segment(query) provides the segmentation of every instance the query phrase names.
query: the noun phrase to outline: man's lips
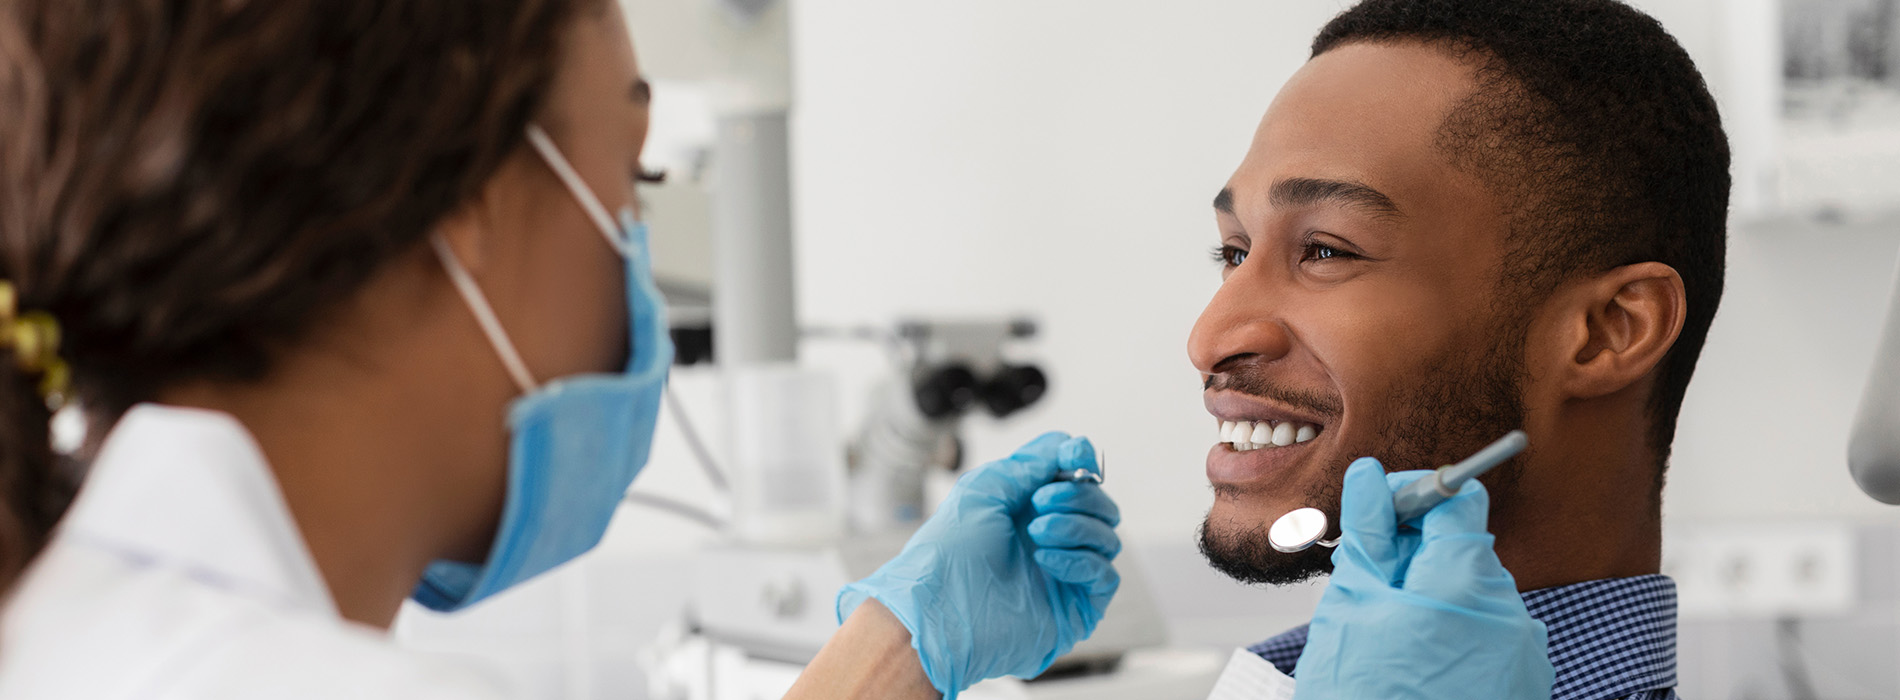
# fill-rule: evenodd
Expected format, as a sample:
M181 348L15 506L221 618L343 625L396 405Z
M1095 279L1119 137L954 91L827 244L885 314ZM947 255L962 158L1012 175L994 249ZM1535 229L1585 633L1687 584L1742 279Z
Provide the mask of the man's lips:
M1325 422L1309 413L1280 403L1232 391L1212 391L1204 393L1204 401L1210 413L1216 417L1218 441L1230 445L1236 451L1247 452L1259 449L1278 449L1314 440L1325 430Z
M1307 410L1295 407L1285 403L1229 390L1204 391L1204 404L1208 412L1222 422L1258 421L1279 422L1289 421L1314 425L1323 429L1329 422L1328 418Z
M1207 475L1211 483L1237 485L1279 479L1312 450L1313 443L1326 432L1330 418L1281 402L1231 390L1216 390L1204 392L1204 405L1217 422L1217 444L1211 449L1207 459Z
M1283 481L1314 450L1314 441L1290 445L1239 450L1231 443L1217 443L1211 448L1206 460L1206 474L1211 483L1219 485L1244 485L1272 481Z

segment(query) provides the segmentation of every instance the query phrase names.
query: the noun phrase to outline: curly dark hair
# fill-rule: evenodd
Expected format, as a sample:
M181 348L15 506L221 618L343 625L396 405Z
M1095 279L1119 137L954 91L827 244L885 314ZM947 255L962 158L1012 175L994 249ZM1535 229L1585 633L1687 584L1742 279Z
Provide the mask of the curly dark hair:
M469 200L523 141L523 128L543 104L558 63L560 36L578 10L602 0L0 0L0 275L19 287L21 308L49 311L62 325L75 391L98 434L129 407L183 381L255 381L328 310L360 288L383 264L418 247L436 222ZM49 414L30 377L0 366L0 588L8 587L44 544L75 486L49 446Z
M1338 15L1314 38L1313 56L1353 43L1419 42L1446 50L1476 68L1478 86L1444 119L1435 145L1460 168L1476 174L1502 200L1510 218L1503 288L1516 293L1499 297L1543 299L1565 281L1629 264L1654 260L1673 267L1684 281L1687 311L1681 334L1665 359L1650 401L1650 444L1656 456L1658 489L1667 464L1680 406L1720 300L1724 281L1730 154L1715 102L1690 56L1656 20L1616 0L1367 0Z

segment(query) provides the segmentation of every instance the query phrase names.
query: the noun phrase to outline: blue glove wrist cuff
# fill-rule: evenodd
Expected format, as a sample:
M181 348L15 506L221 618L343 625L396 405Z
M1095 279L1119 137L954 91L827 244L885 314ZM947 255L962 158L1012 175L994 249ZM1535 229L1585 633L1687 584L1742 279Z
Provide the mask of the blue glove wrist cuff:
M898 605L859 583L846 584L839 592L835 605L838 622L841 626L848 616L868 600L876 600L888 610L910 633L910 645L919 657L920 663L931 685L943 695L944 700L954 700L963 688L952 679L954 672L944 669L941 664L932 664L931 656L923 647L924 636L920 633L920 620L913 619L914 606Z

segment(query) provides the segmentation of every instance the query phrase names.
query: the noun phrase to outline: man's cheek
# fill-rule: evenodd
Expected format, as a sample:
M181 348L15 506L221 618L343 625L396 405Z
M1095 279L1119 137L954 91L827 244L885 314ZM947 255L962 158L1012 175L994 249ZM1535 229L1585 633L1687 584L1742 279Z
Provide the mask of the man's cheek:
M1345 466L1355 459L1369 456L1384 459L1381 448L1398 434L1397 425L1414 409L1407 402L1421 385L1427 383L1438 373L1446 371L1444 353L1435 351L1415 352L1398 342L1368 342L1336 354L1337 361L1329 366L1336 379L1343 412L1327 430L1325 452L1335 475L1343 475Z
M1460 324L1456 317L1462 315L1432 290L1391 285L1366 285L1352 290L1310 295L1289 320L1301 342L1322 366L1329 368L1342 385L1362 378L1377 382L1387 377L1417 369L1421 359L1431 357L1451 342Z

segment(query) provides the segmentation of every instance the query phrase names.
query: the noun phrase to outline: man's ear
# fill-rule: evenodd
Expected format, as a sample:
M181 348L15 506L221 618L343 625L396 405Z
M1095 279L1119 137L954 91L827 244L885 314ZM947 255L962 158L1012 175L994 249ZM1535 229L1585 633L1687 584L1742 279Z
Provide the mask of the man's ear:
M1620 266L1606 273L1578 282L1560 295L1565 296L1562 341L1569 360L1565 364L1563 388L1570 395L1583 398L1595 398L1620 391L1645 377L1659 364L1678 338L1686 312L1685 286L1674 268L1656 261Z

